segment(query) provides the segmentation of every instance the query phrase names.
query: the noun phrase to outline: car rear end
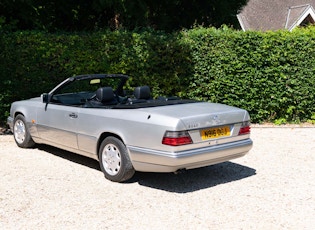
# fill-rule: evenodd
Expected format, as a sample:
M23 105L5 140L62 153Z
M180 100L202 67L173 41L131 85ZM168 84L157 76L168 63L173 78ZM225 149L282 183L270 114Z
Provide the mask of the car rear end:
M250 118L248 112L245 110L225 105L212 103L193 103L184 105L168 106L149 109L153 117L167 121L168 116L174 125L166 125L163 135L160 127L155 136L159 139L159 144L154 146L154 148L149 147L128 146L134 168L139 171L164 172L174 172L178 170L196 168L210 165L226 161L243 156L252 148L252 141L250 138ZM173 121L177 118L177 123Z

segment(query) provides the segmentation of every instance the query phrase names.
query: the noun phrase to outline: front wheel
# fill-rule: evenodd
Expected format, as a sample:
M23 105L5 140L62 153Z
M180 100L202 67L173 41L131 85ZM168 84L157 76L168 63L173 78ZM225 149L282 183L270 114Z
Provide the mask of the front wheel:
M134 175L135 171L130 160L126 147L120 139L111 136L104 139L101 144L99 151L99 158L100 166L106 178L112 181L117 182L121 182L125 181L129 179Z
M29 148L34 146L35 144L29 132L25 119L23 115L20 114L15 117L13 125L13 132L15 141L18 146L24 148Z

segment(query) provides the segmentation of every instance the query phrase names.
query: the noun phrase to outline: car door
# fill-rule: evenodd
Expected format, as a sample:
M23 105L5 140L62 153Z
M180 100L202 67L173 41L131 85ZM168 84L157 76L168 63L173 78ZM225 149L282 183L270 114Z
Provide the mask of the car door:
M50 103L46 105L44 103L42 107L38 108L37 115L37 121L38 133L40 138L53 143L58 145L56 146L64 146L76 149L78 148L77 141L76 127L78 120L79 108L74 106L70 106Z

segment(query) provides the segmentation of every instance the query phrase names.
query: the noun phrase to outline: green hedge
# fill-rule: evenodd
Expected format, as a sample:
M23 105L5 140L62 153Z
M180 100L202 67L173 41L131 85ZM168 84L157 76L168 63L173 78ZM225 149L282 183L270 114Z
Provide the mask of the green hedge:
M283 31L263 33L259 32L249 32L235 31L224 28L220 30L201 28L185 32L185 41L190 47L194 65L193 75L191 76L188 96L194 98L229 104L244 108L249 111L254 122L273 121L277 123L306 121L311 119L315 120L315 40L315 28L300 29L293 32Z
M173 95L183 90L181 79L185 78L189 65L187 57L189 49L182 46L174 35L161 32L147 31L140 33L122 31L93 33L67 34L52 34L30 31L23 31L15 33L2 34L0 38L0 89L0 120L4 121L8 115L10 103L17 100L38 96L43 92L47 92L58 83L70 76L91 73L120 73L127 74L132 77L129 82L130 86L149 84L152 88L154 95Z
M233 105L247 109L251 115L253 122L274 121L279 122L295 122L311 120L315 120L314 96L315 76L315 28L299 29L293 32L280 31L263 33L259 32L245 32L228 29L196 28L181 33L169 34L154 31L132 32L123 31L73 34L51 34L40 32L31 32L25 31L13 33L2 33L0 37L0 112L0 120L4 121L8 114L9 106L12 101L33 97L48 91L58 83L67 77L79 74L94 73L123 73L131 76L130 87L147 84L151 86L155 95L176 95Z

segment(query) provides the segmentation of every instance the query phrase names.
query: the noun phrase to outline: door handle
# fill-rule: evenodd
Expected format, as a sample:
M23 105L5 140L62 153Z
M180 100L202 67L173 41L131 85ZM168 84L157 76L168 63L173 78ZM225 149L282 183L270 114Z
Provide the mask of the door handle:
M73 118L77 118L79 116L75 113L71 113L70 112L69 117Z

